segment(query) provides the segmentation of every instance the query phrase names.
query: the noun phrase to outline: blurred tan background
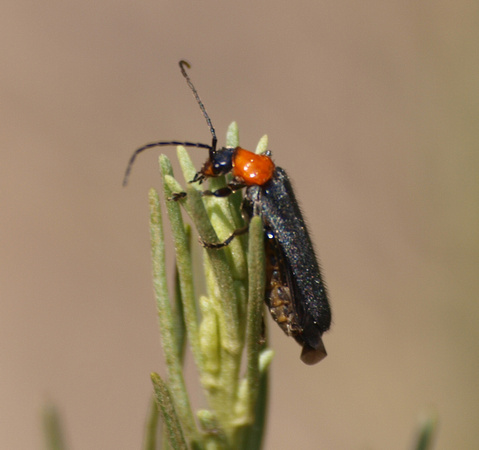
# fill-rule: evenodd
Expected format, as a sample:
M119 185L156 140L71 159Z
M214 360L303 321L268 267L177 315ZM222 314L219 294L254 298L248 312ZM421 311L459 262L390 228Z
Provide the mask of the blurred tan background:
M326 276L334 311L334 326L324 339L330 356L320 365L308 368L299 361L300 348L275 326L270 326L275 356L271 388L271 409L266 449L411 449L420 416L432 410L440 419L437 449L479 449L479 307L478 298L479 220L479 51L479 8L473 1L385 2L266 2L64 1L38 2L6 0L1 7L0 134L1 253L0 286L0 449L42 449L40 412L48 401L60 407L70 449L140 449L151 386L148 373L163 370L150 275L147 188L160 185L156 164L158 152L141 157L127 189L120 187L125 165L134 148L155 139L181 139L210 143L208 130L177 66L179 58L192 62L191 75L211 115L221 142L230 121L239 121L242 146L253 149L266 132L277 163L289 171L308 220ZM198 149L198 167L206 156Z

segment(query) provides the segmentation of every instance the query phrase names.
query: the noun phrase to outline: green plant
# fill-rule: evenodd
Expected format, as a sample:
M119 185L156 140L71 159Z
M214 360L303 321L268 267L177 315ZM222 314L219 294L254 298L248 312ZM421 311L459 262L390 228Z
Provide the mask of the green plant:
M193 271L197 269L193 260L189 243L189 234L183 220L181 208L189 215L202 242L221 242L244 223L241 214L241 192L236 193L227 198L206 197L201 195L201 185L188 183L185 190L173 177L172 167L167 157L161 154L160 161L166 207L176 254L178 296L171 302L167 285L164 234L159 194L153 189L149 193L153 273L162 343L167 367L167 379L152 373L156 401L163 421L168 444L173 448L260 449L265 422L267 387L267 369L272 357L272 351L267 349L262 331L262 317L265 281L263 231L261 219L257 216L251 220L248 235L237 238L223 249L202 249L207 295L197 298L193 284ZM187 392L183 369L184 342L188 342L199 373L199 381L209 406L194 413ZM178 157L186 183L194 178L196 170L186 150L178 146ZM238 127L232 123L227 134L227 146L238 146ZM145 448L154 448L156 430L150 425ZM226 184L222 177L209 181L213 190ZM170 201L174 192L187 192L186 198L177 201ZM267 144L266 136L260 142L257 151L263 152Z

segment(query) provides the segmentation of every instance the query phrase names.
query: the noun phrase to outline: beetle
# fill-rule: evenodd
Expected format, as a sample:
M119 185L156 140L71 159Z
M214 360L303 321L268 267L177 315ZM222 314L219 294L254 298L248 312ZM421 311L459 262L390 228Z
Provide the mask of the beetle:
M181 72L194 95L210 129L212 140L211 145L200 143L173 141L162 141L150 143L136 150L130 159L125 174L123 185L126 185L134 162L138 154L152 147L178 145L208 149L209 155L201 170L197 173L191 182L202 182L208 178L231 174L233 178L226 186L215 191L203 190L202 195L225 197L236 191L244 188L243 211L247 217L260 216L265 230L266 282L265 302L273 318L287 335L292 337L303 347L300 360L309 365L319 362L327 355L321 336L331 327L331 312L327 293L313 245L290 181L285 171L274 164L269 151L259 155L239 147L229 147L217 148L217 139L215 130L203 104L185 69L190 67L189 63L183 60L179 64ZM223 243L203 243L208 248L220 248L229 244L233 238L247 231L247 227L235 231ZM177 200L187 194L179 193L172 198Z

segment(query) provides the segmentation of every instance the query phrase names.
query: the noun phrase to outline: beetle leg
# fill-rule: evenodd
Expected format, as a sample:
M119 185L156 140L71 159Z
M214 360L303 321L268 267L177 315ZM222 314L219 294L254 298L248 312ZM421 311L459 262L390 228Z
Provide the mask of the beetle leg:
M237 236L243 235L244 234L248 231L249 225L247 225L243 227L235 230L233 232L225 241L217 243L210 243L203 241L200 237L200 242L205 248L214 249L219 249L229 245L233 239Z

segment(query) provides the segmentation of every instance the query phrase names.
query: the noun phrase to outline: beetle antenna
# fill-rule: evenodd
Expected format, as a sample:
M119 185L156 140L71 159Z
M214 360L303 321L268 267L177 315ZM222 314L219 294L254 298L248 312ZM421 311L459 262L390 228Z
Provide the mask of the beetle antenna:
M126 186L134 163L138 155L144 151L151 148L161 146L166 146L181 145L187 147L194 147L208 149L210 157L211 160L216 152L217 140L216 133L209 116L197 92L197 91L187 73L185 67L191 68L190 64L186 61L182 60L179 63L182 74L186 80L188 85L192 91L210 129L210 132L212 136L212 144L210 145L199 143L172 141L164 141L149 143L137 149L130 158L123 180L123 186Z
M147 144L141 147L134 152L129 161L125 173L123 181L124 188L127 185L130 174L134 163L138 155L144 151L153 147L164 146L176 146L180 145L186 147L195 147L209 149L211 152L212 148L210 145L199 143L186 142L172 141L161 141Z
M212 143L211 147L212 153L216 152L217 139L215 130L213 126L210 118L203 103L202 102L197 91L188 75L186 71L185 66L189 69L192 66L186 61L182 59L179 63L182 75L184 76L188 85L192 91L201 110L203 114L210 129L210 132L212 136Z

